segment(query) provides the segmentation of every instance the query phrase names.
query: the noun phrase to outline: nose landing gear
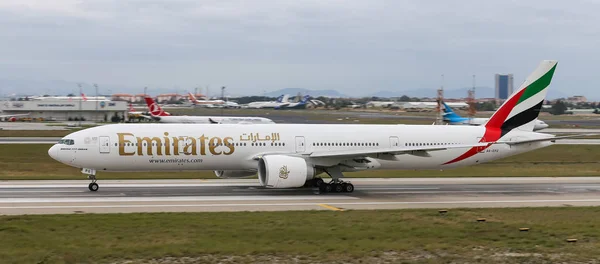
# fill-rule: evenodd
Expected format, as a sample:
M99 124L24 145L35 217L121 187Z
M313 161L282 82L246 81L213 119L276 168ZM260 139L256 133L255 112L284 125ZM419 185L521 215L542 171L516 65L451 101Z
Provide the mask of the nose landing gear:
M99 190L99 186L96 182L96 178L95 175L90 175L89 174L88 179L91 179L92 181L88 186L89 190L94 192Z
M91 191L95 192L98 191L99 187L99 185L95 182L97 181L96 176L96 170L83 168L81 171L83 173L88 175L88 180L89 178L92 182L88 185L88 189Z

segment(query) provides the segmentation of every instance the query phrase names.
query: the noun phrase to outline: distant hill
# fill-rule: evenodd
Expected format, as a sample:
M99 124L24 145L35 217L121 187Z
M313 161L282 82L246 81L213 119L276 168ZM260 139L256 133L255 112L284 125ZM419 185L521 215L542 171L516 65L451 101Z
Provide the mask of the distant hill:
M265 96L274 97L275 97L279 96L283 94L287 94L291 96L295 96L299 93L303 95L309 95L313 97L317 97L321 96L337 98L342 97L348 97L348 96L339 92L335 90L314 90L302 88L285 88L279 90L273 91L265 94Z
M11 79L0 79L0 96L9 95L42 95L46 94L53 95L65 95L70 93L77 94L79 91L76 81L56 80L33 80ZM285 88L264 94L265 96L272 97L277 97L282 94L288 94L293 97L299 93L303 95L309 95L315 97L323 96L335 98L344 97L400 97L404 95L411 97L436 97L436 89L392 90L384 90L368 94L355 94L347 95L332 89L320 90L314 90L302 88ZM98 83L100 94L123 93L130 93L134 94L143 93L143 87L127 87L127 86ZM446 98L466 98L468 87L455 89L447 89L443 92ZM494 88L486 87L476 87L476 98L491 98L495 96ZM158 87L150 87L147 93L154 94L172 92L185 93L185 89ZM547 99L565 98L571 96L555 89L549 89ZM90 95L94 94L95 90L92 83L86 83L82 82L83 92ZM593 95L588 97L588 100L600 100ZM244 94L245 96L258 95L258 91L256 94Z

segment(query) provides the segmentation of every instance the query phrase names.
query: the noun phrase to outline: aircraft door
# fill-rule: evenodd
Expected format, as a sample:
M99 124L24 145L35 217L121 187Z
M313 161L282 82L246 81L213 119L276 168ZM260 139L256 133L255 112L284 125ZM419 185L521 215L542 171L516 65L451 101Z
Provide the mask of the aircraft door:
M178 148L178 153L182 155L185 154L185 150L186 142L188 141L187 137L185 140L178 140L178 141L177 145L178 143L177 150Z
M295 147L296 153L300 153L305 152L305 141L304 137L298 136L296 137L295 138Z
M399 147L400 146L399 142L399 138L394 136L393 136L389 138L390 143L390 147L395 148L395 147Z
M99 149L100 153L110 153L110 137L106 136L100 136L99 139Z

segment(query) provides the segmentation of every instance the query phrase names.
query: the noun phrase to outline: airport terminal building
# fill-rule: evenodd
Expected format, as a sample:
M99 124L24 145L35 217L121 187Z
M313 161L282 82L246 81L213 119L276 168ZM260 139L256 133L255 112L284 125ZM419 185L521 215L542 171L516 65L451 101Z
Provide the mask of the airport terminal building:
M5 114L29 114L28 118L35 119L63 121L106 121L110 122L113 117L116 116L125 120L127 119L127 102L117 101L99 100L95 101L87 100L26 100L22 101L8 101L0 102L0 110Z

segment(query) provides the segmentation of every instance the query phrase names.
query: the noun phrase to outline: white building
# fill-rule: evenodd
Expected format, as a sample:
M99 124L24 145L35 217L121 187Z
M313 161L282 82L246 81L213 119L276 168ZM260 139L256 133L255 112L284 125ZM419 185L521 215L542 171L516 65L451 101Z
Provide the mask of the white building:
M35 119L41 118L45 120L55 120L64 121L73 120L100 121L111 121L111 118L116 114L117 116L127 118L127 102L106 101L60 100L31 100L29 101L6 101L0 102L0 110L5 114L24 114L29 113L29 117Z

